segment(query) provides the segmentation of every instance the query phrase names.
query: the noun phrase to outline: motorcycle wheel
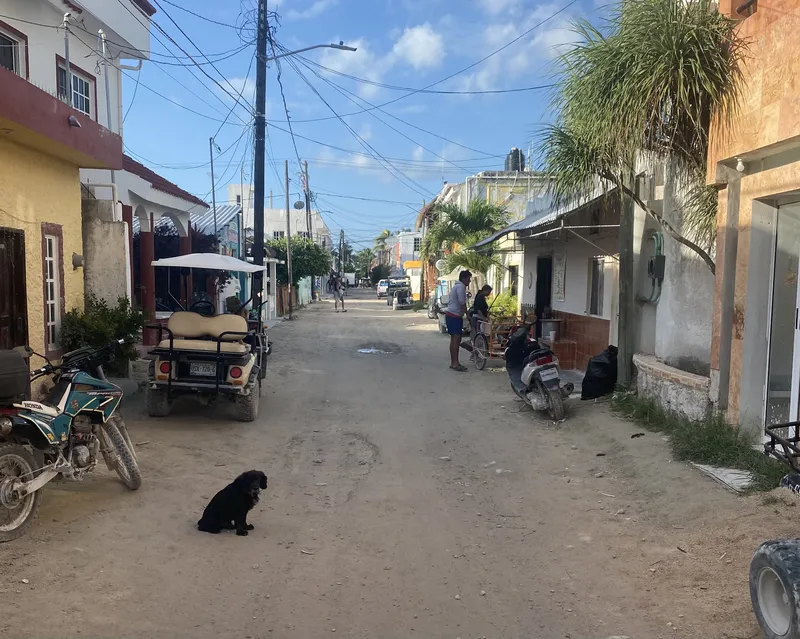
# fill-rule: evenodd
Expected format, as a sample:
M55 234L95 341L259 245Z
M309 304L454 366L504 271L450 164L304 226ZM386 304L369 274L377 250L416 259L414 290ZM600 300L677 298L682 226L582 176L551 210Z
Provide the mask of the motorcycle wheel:
M31 480L38 466L32 454L23 446L16 444L1 444L0 449L0 543L8 542L18 538L27 532L35 517L39 506L40 490L28 495L21 499L16 499L8 489L15 478L27 477Z
M548 404L548 413L550 417L554 422L558 422L564 419L565 412L563 403L563 399L559 390L546 389L546 396Z
M116 454L116 458L111 465L127 488L131 490L138 490L142 482L141 474L134 453L122 433L126 428L119 416L113 416L104 426L104 431Z
M751 561L749 578L751 601L756 618L764 634L767 639L800 639L800 616L797 611L800 601L800 543L796 540L778 540L763 543L756 551Z
M487 364L488 356L488 347L486 338L483 334L479 334L475 338L473 349L474 358L476 369L483 370Z
M437 313L434 307L429 307L427 314L428 318L432 320L438 319L437 318Z

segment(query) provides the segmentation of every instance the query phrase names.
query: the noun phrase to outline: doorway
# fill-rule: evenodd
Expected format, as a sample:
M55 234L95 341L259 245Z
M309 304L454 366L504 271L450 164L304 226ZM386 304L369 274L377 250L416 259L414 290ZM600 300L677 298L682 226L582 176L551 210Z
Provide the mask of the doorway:
M765 395L764 421L766 425L796 421L800 412L800 291L798 287L798 268L800 264L800 203L778 207L777 213L772 276L772 291L770 313L768 365Z
M25 244L23 231L10 229L0 228L0 273L4 273L0 280L0 349L9 349L27 344L27 297L25 267Z
M537 317L536 336L541 338L541 321L544 310L551 307L552 299L552 286L553 260L552 256L542 256L537 258L537 273L535 303L535 310Z

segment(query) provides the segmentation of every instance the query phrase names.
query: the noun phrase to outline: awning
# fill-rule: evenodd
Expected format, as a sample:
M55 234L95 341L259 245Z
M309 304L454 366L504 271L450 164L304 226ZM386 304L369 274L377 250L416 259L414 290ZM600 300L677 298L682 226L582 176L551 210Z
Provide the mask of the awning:
M266 270L266 266L260 266L246 262L230 256L211 253L195 253L169 258L165 258L153 261L152 266L170 267L213 270L252 273L258 272Z
M406 269L412 269L421 268L423 263L419 260L408 260L403 263L403 268Z
M549 206L536 211L519 221L514 223L470 247L475 249L487 246L512 233L536 228L548 225L576 212L604 197L614 192L616 187L598 182L590 195L583 196L569 203L556 207L550 202ZM537 201L528 204L536 205Z

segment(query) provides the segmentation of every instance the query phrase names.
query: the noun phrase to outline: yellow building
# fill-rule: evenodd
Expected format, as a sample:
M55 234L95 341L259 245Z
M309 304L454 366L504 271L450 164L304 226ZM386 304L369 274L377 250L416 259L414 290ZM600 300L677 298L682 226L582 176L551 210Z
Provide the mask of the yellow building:
M0 246L0 350L28 344L37 352L52 358L60 355L58 328L64 315L71 308L83 308L83 289L80 168L118 169L122 167L122 140L90 117L40 89L12 70L0 66Z

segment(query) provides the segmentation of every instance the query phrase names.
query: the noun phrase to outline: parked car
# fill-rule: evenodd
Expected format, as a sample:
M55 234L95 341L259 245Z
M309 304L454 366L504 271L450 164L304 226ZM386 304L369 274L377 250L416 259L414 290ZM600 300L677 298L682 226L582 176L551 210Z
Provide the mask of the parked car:
M376 290L378 299L387 295L387 291L389 284L389 279L381 279L378 283Z

